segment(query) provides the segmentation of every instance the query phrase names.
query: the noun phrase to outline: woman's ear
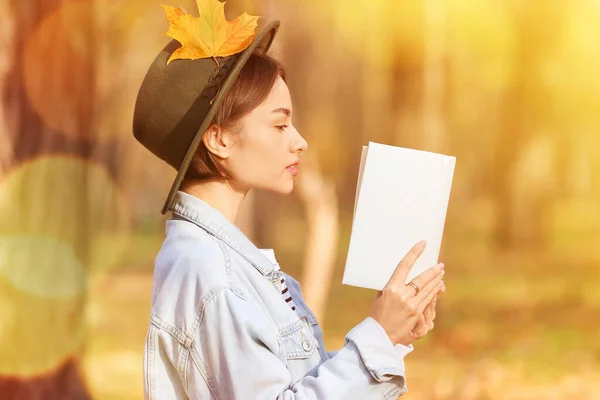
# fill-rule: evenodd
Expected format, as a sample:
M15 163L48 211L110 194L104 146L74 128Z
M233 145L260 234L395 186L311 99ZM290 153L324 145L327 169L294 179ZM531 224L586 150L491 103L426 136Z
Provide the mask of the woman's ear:
M231 139L231 135L226 131L220 127L213 124L212 123L203 136L202 140L207 150L216 156L222 159L227 159L230 155L231 148L233 143Z

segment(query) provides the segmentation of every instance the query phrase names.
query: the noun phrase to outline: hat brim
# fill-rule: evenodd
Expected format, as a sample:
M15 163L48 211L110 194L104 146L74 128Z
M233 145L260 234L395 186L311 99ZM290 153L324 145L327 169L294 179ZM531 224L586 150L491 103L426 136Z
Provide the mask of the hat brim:
M252 43L244 50L240 54L220 88L210 108L193 138L178 170L160 214L165 214L171 207L178 191L205 132L210 125L221 103L228 92L245 64L253 52L260 50L265 53L270 47L280 25L280 21L274 20L265 26L256 36Z

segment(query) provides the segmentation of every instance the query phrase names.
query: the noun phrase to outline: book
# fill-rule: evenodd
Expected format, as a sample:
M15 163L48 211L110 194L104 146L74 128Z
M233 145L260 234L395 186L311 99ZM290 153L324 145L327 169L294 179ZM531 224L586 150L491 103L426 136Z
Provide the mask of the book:
M456 160L453 156L377 143L369 142L362 150L355 199L351 234L342 283L348 285L379 290L384 288L401 260L415 244L422 240L428 241L425 249L413 266L406 279L405 284L438 262L449 201Z

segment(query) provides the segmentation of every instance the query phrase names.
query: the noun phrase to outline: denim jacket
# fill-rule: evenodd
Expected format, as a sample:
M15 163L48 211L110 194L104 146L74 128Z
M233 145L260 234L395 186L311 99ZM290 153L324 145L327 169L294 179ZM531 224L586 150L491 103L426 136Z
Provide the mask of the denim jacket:
M338 351L329 353L325 350L322 329L303 299L298 282L284 273L233 224L215 208L195 196L179 191L171 210L174 214L166 223L166 237L155 261L150 321L145 343L144 360L144 376L145 398L153 400L189 399L395 399L406 392L404 356L413 350L412 346L394 345L382 327L369 316L346 334L344 346ZM296 307L294 312L281 295L281 279L283 275Z

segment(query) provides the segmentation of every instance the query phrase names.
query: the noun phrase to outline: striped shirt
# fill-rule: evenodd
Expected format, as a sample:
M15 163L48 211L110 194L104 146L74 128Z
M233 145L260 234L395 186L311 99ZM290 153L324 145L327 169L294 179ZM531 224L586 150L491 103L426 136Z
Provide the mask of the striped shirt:
M296 306L292 298L285 282L284 276L282 275L280 283L281 283L281 293L286 303L290 306L292 310L296 311ZM275 258L273 249L259 249L270 261L274 263L277 271L282 270Z

